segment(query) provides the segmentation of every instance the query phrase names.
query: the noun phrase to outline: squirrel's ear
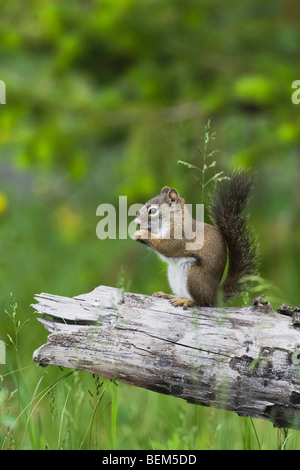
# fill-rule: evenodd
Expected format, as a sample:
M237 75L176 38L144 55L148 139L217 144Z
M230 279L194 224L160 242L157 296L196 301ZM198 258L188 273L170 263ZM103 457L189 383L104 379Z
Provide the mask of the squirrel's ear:
M164 193L168 193L170 189L168 186L164 186L161 190L161 194Z
M170 202L176 201L179 195L178 194L177 190L173 188L171 189L170 189L168 193L168 198L172 201Z

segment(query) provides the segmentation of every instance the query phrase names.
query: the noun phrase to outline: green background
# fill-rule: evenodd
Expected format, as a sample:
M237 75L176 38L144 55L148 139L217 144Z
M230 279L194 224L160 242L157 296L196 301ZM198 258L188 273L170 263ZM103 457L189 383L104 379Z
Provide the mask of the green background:
M96 207L104 202L118 206L118 195L128 196L128 205L144 202L159 192L164 185L175 186L188 203L198 203L201 191L190 170L177 164L178 159L201 164L198 148L208 119L216 136L212 148L218 149L216 172L250 167L258 174L250 209L250 219L260 243L261 276L247 298L237 299L235 303L250 302L252 297L264 293L276 309L280 304L299 305L300 107L291 102L293 80L299 79L300 5L296 0L235 1L213 0L73 0L69 2L39 0L6 2L0 0L0 79L6 83L6 105L0 105L0 339L6 342L7 366L0 366L0 440L5 448L175 448L258 448L299 447L298 433L287 434L273 429L271 424L211 409L188 405L184 401L105 381L103 385L87 374L76 373L58 383L36 406L38 393L68 372L53 368L42 370L32 365L32 352L46 340L46 332L37 321L30 305L36 293L44 292L72 296L90 291L100 284L116 286L121 280L127 290L149 294L158 290L168 290L165 267L157 257L130 239L100 240L96 237ZM28 320L17 336L18 344L14 346L16 330ZM106 383L107 388L97 406L97 400ZM10 292L18 304L10 305ZM95 409L95 420L89 423Z

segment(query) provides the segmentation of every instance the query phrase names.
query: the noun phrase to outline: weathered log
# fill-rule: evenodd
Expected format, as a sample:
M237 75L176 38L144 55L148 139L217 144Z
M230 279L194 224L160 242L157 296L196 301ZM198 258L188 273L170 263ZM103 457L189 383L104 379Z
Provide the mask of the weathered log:
M185 310L171 305L168 300L142 295L127 293L115 288L100 286L90 293L71 298L42 293L34 298L39 302L32 307L44 317L38 319L50 333L47 343L35 351L33 359L42 366L53 365L78 369L158 392L182 398L192 403L235 411L238 415L255 417L272 421L274 426L300 429L300 359L300 331L289 316L274 312L270 304L260 298L256 299L251 307L233 308L220 308L196 307Z

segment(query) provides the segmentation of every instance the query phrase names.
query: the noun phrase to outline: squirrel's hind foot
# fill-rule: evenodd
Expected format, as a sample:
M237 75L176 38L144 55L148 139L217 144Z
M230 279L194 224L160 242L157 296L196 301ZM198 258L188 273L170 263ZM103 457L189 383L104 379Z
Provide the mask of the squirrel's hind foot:
M170 299L170 303L175 307L182 306L185 311L187 308L192 306L194 302L191 300L179 298L174 298Z

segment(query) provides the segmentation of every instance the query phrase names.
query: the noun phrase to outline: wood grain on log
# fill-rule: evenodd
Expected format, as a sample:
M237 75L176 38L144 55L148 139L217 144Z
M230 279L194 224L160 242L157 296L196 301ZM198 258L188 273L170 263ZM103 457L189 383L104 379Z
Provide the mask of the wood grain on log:
M90 293L71 298L41 293L35 297L38 303L33 305L37 313L44 317L38 319L50 333L47 343L35 351L33 359L42 366L53 365L79 369L154 391L182 398L192 403L234 411L240 415L270 420L275 426L300 429L300 351L300 333L297 326L293 325L290 317L274 312L270 304L256 299L252 307L230 308L220 308L196 307L185 310L171 305L168 300L142 295L127 293L115 288L100 286Z

